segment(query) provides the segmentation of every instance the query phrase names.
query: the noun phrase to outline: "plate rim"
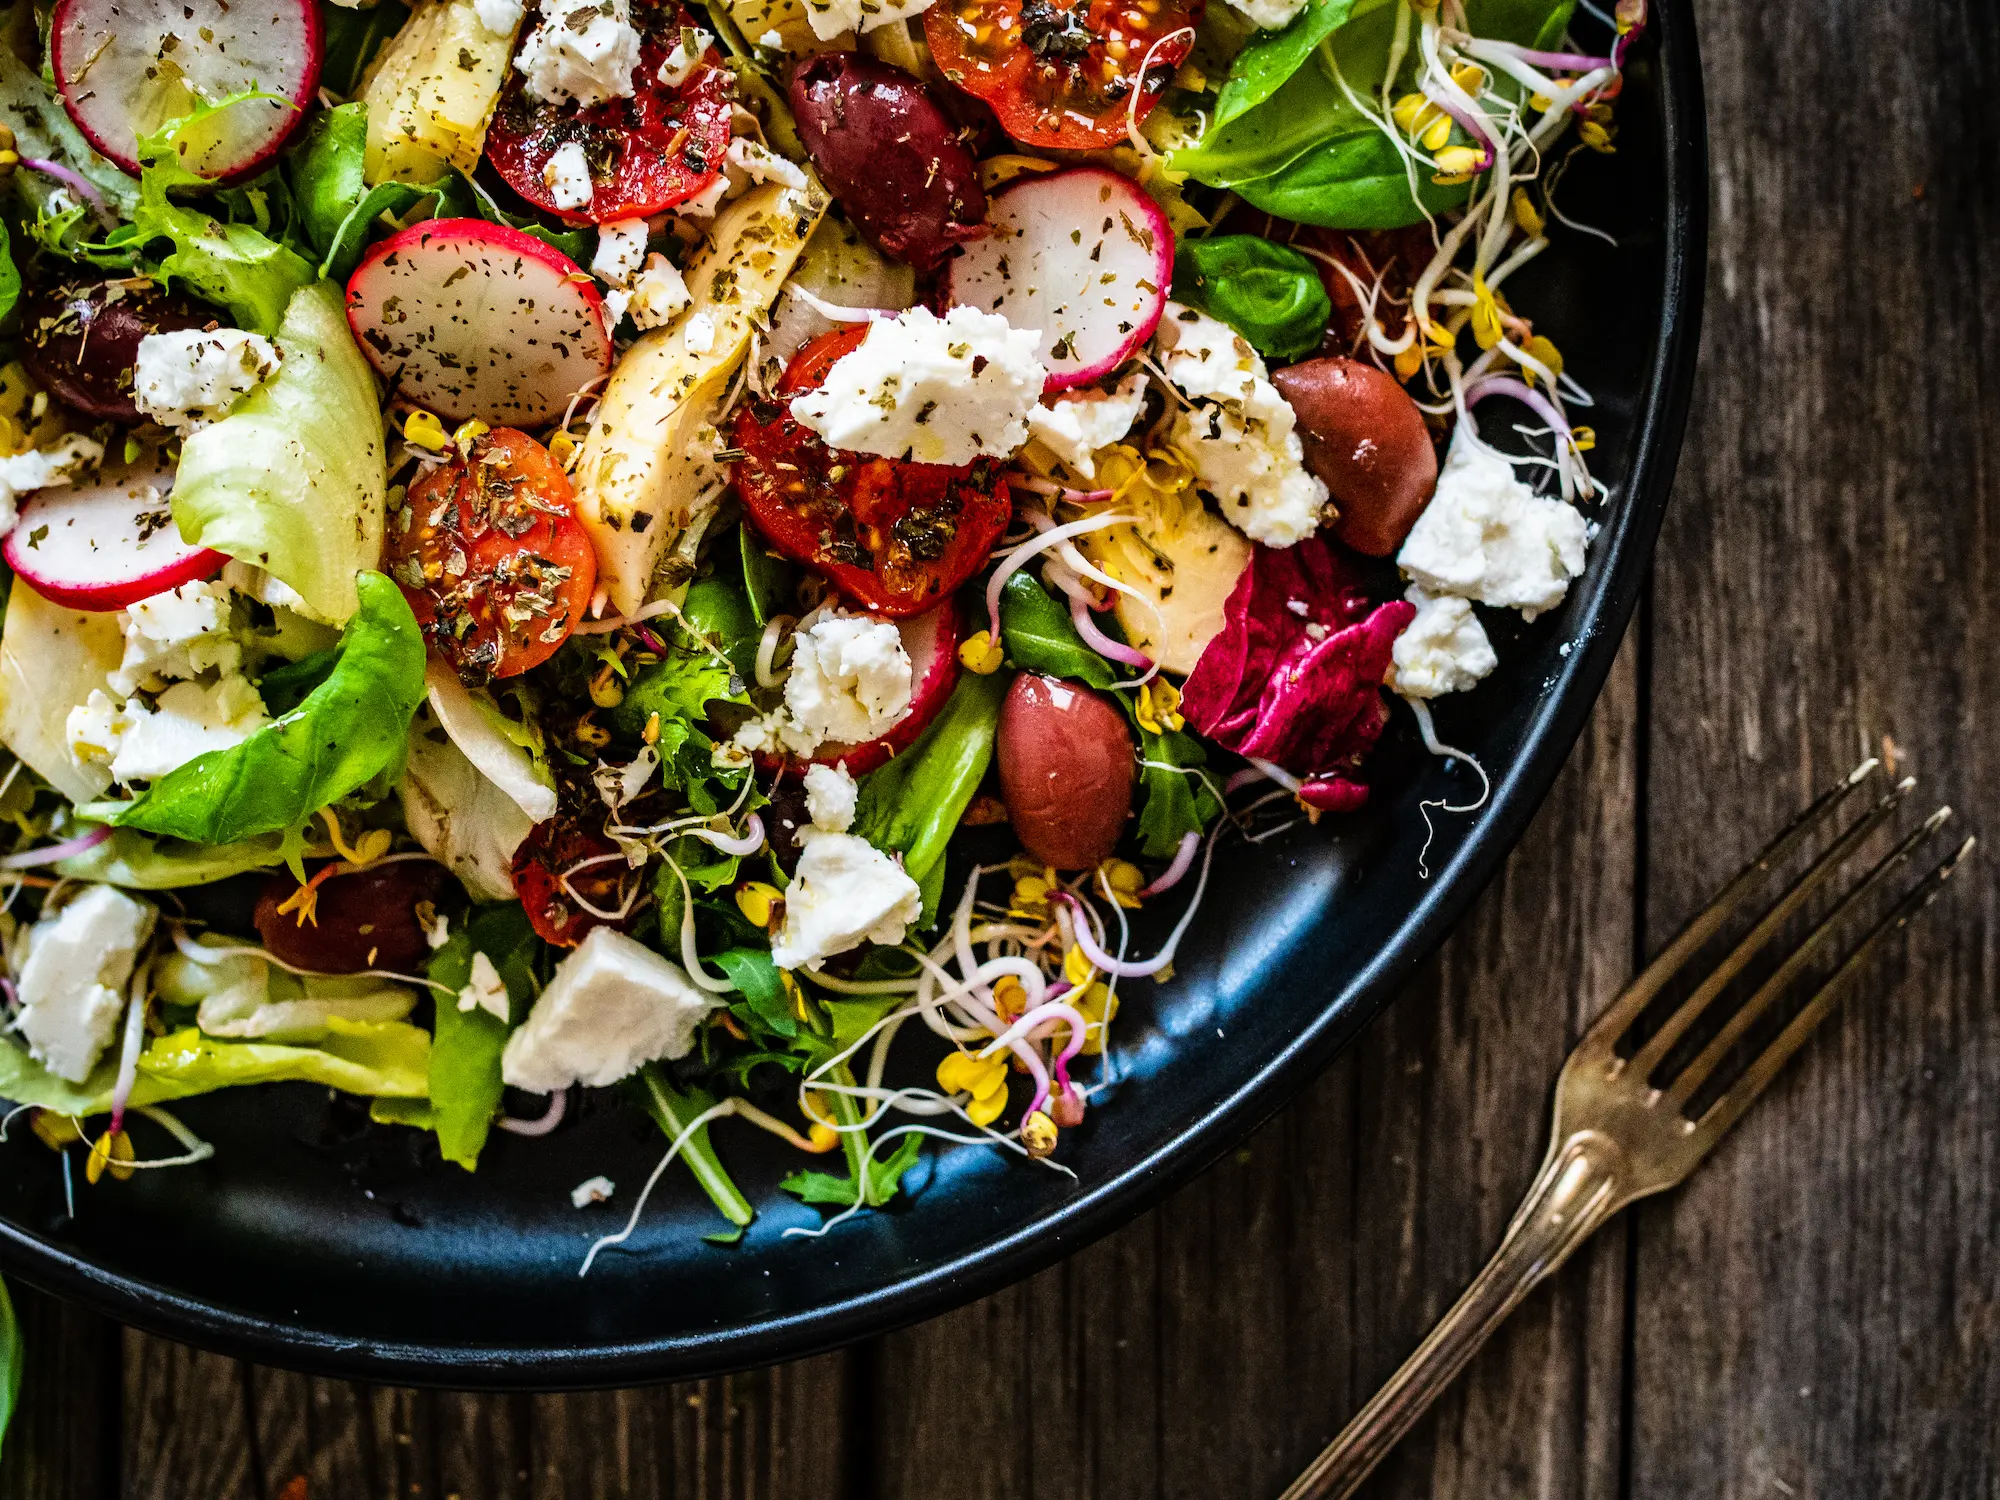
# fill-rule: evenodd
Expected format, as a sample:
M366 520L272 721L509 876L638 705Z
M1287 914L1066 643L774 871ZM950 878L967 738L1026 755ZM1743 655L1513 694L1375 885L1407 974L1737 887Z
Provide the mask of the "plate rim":
M571 1349L508 1350L363 1341L253 1318L133 1277L113 1274L10 1223L0 1222L0 1267L32 1286L80 1302L133 1327L240 1358L319 1375L429 1387L543 1391L606 1388L701 1377L816 1355L941 1314L1036 1273L1114 1231L1192 1180L1294 1098L1405 988L1499 872L1542 804L1594 709L1630 622L1643 597L1691 406L1705 293L1710 183L1702 67L1689 0L1655 0L1653 21L1661 66L1666 207L1662 332L1650 361L1616 559L1510 768L1495 781L1491 812L1437 877L1436 891L1354 979L1350 1004L1326 1006L1289 1044L1212 1108L1160 1141L1144 1159L1085 1188L1063 1208L896 1283L801 1312L773 1316L724 1334L696 1333Z

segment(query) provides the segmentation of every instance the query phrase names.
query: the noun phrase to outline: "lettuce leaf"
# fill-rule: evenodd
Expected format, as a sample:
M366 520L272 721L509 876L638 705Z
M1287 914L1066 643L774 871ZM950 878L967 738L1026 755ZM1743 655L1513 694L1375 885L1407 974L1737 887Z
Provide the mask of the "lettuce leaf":
M130 1102L135 1106L165 1102L236 1086L274 1082L309 1082L364 1096L423 1097L428 1087L430 1035L407 1022L358 1022L330 1020L326 1037L310 1046L216 1040L189 1026L155 1039L140 1056L138 1078ZM10 1038L0 1038L0 1098L81 1118L108 1112L116 1078L116 1058L107 1058L82 1086L56 1078L31 1059L26 1048Z
M475 953L485 952L506 985L513 1014L523 1017L536 992L533 963L539 945L520 905L511 903L477 909L468 926L458 929L432 959L428 977L455 993L438 995L428 1081L430 1114L426 1124L436 1131L444 1158L473 1171L502 1098L501 1055L513 1026L481 1008L460 1010L454 994L469 982Z
M55 871L64 878L142 890L172 889L213 883L248 871L273 867L284 861L283 839L274 834L217 847L190 844L177 839L156 838L132 828L116 828L110 837L90 850L60 862Z
M324 682L297 707L229 750L207 752L159 780L144 797L115 809L106 822L212 846L297 830L314 812L360 789L379 776L400 774L407 752L410 722L425 693L425 648L416 621L399 587L381 573L363 572L358 579L360 607L341 639L339 660Z
M357 607L355 575L379 562L386 480L382 424L372 373L350 335L339 287L320 281L293 294L276 339L283 361L277 375L238 403L229 416L186 439L172 497L173 516L184 539L266 569L300 594L313 612L335 623L347 621Z
M315 115L288 156L287 171L303 236L322 258L318 274L344 283L361 259L370 226L384 213L401 217L427 199L433 203L432 213L442 214L447 190L445 184L427 187L392 181L369 188L362 177L366 140L366 105L353 101Z
M25 1355L19 1322L4 1282L0 1282L0 1438L4 1438L19 1399L25 1364Z

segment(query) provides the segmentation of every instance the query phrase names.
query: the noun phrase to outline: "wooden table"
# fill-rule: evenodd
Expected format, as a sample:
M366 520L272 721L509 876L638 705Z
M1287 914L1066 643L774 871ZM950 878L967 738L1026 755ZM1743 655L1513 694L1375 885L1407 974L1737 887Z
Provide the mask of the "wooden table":
M471 1397L356 1387L247 1366L130 1333L27 1293L20 1299L34 1358L0 1496L270 1500L303 1474L312 1500L655 1496L847 1500L1273 1496L1415 1342L1493 1247L1543 1148L1546 1091L1582 1020L1758 841L1834 774L1886 742L1974 825L2000 837L2000 98L2000 7L1988 0L1699 0L1713 134L1713 243L1701 385L1651 591L1593 721L1530 835L1428 974L1318 1084L1237 1154L1141 1221L1030 1282L926 1325L806 1364L671 1388L574 1397ZM1920 931L1891 951L1876 988L1828 1027L1688 1189L1623 1218L1527 1304L1370 1492L1445 1497L1965 1497L2000 1490L2000 918L1991 855Z

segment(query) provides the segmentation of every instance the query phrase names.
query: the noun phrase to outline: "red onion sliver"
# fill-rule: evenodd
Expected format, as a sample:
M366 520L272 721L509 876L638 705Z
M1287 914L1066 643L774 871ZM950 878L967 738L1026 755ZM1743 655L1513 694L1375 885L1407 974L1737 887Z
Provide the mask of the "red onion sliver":
M96 847L111 837L113 830L109 825L99 825L86 834L55 844L18 852L0 858L0 870L20 870L40 867L82 854Z

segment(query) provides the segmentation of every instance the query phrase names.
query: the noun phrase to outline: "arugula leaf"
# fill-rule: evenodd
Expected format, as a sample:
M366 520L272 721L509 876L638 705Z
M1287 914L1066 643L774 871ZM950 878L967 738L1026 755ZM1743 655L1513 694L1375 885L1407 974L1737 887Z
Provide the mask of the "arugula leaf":
M191 435L185 442L170 504L183 538L261 567L297 591L313 612L334 623L347 620L357 609L356 574L379 565L387 469L374 379L346 324L343 295L336 285L320 281L296 293L276 337L282 360L278 374L239 401L225 418Z
M671 1141L680 1139L690 1122L718 1101L702 1090L676 1088L657 1064L647 1064L641 1068L632 1084L644 1107ZM739 1229L751 1223L756 1213L720 1161L710 1141L706 1123L687 1137L678 1158L687 1164L718 1210Z
M0 1440L4 1438L18 1403L25 1366L25 1351L18 1319L5 1283L0 1280Z
M297 829L316 811L362 788L379 775L398 773L405 758L410 720L425 695L425 648L415 620L399 587L381 573L364 572L358 578L360 609L341 638L340 659L328 677L291 713L267 725L230 750L207 752L156 782L150 791L107 819L114 824L215 846Z
M139 200L132 213L133 242L170 239L174 250L156 265L161 280L181 280L200 297L227 309L240 327L269 336L279 332L293 294L315 280L315 268L292 249L268 236L257 224L220 220L199 208L174 204L168 196L171 189L213 186L181 162L181 136L214 113L258 95L241 95L214 105L201 105L191 114L139 139L137 153L142 165Z
M1194 737L1179 731L1159 735L1140 730L1142 758L1138 834L1142 854L1158 859L1174 854L1186 833L1199 833L1222 812L1222 803L1205 778L1195 773L1207 760L1202 746Z
M716 954L714 962L737 987L743 998L731 1006L731 1010L754 1034L769 1033L788 1040L798 1036L799 1026L786 988L768 950L749 946L737 946Z
M1309 0L1308 4L1285 28L1258 33L1235 58L1217 101L1210 130L1219 129L1268 99L1356 9L1356 0ZM1367 9L1375 9L1380 0L1370 0Z
M345 282L361 258L370 226L384 213L400 217L427 199L439 207L446 199L443 185L421 186L392 181L368 188L363 175L366 140L366 107L356 101L317 114L288 155L287 168L302 231L313 249L321 255L320 276Z
M374 6L362 10L339 4L319 4L323 41L320 83L338 96L349 97L358 92L364 74L382 44L400 30L410 11L398 0L379 0Z
M428 977L454 992L437 997L428 1082L431 1128L437 1132L443 1158L474 1171L502 1097L501 1055L513 1025L478 1007L461 1011L454 995L470 981L475 953L485 953L507 987L512 1012L523 1014L535 995L534 961L540 946L519 903L503 903L476 908L468 925L457 930L429 962Z
M1065 605L1055 600L1034 577L1021 570L1009 577L1001 592L1001 639L1010 663L1019 669L1077 681L1103 690L1119 679L1112 664L1087 647L1077 633Z
M1001 704L1010 683L1002 674L980 675L963 674L943 710L913 746L861 780L853 832L887 854L902 853L906 870L925 890L924 922L935 914L946 848L992 759ZM934 871L939 879L926 886Z
M900 1137L887 1157L870 1157L865 1166L865 1201L868 1206L878 1207L890 1201L900 1189L902 1178L920 1159L924 1137L913 1133ZM781 1180L780 1188L797 1196L807 1205L852 1206L856 1198L855 1177L837 1177L817 1171L798 1171Z
M682 644L658 662L637 671L611 716L614 727L635 738L643 733L651 715L658 713L663 731L670 722L697 726L704 722L710 700L731 700L733 672L705 649ZM669 753L662 748L662 761L666 761Z

